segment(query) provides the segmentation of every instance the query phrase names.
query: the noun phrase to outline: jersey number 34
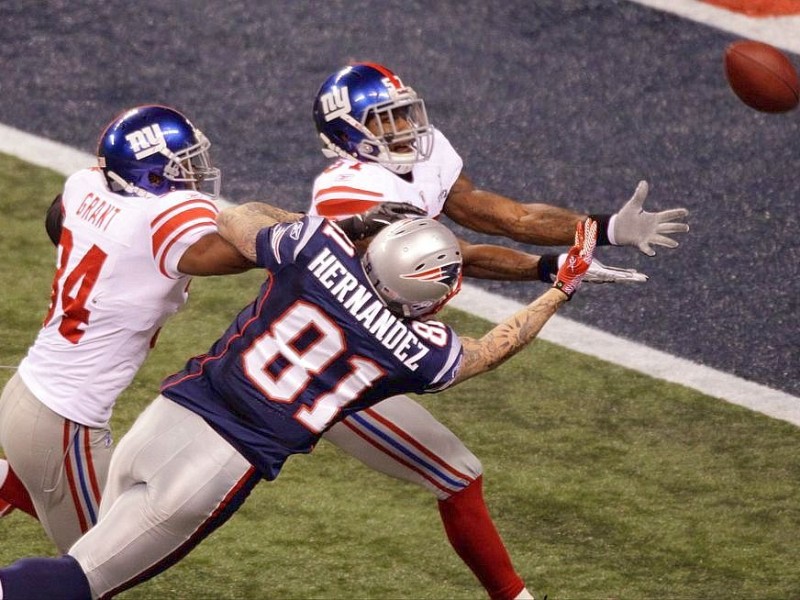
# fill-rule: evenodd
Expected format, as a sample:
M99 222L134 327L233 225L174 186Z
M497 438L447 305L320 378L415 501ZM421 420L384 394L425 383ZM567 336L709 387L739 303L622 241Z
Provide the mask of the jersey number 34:
M50 322L54 315L60 299L62 317L59 326L59 333L71 343L77 344L86 331L81 326L89 323L90 311L85 307L92 289L99 278L100 272L107 257L106 253L94 245L89 250L66 276L65 274L73 248L73 234L69 229L63 228L59 239L60 253L59 265L53 281L50 306L44 321L44 327Z

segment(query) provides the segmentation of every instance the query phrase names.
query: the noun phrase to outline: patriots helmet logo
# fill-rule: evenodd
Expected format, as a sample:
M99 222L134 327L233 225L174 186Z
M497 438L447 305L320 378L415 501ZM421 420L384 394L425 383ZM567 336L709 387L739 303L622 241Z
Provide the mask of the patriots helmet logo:
M443 283L449 287L452 288L457 281L461 273L460 264L455 263L436 267L413 273L402 274L401 278L405 279L423 281L435 283Z

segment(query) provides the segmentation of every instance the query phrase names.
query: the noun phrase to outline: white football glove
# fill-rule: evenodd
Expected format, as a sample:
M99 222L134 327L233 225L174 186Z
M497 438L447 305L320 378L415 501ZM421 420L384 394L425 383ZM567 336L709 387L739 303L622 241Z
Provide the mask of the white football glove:
M648 281L650 277L633 269L629 269L605 266L596 258L594 258L583 278L583 282L594 283L643 283ZM561 254L558 258L558 264L559 268L563 265L567 257L567 254Z
M640 251L649 256L653 256L657 253L652 249L650 245L659 245L674 249L679 243L665 234L688 232L689 228L688 224L675 221L688 215L688 210L684 208L673 209L655 213L645 212L642 207L648 192L648 185L646 181L640 181L633 195L618 213L613 214L609 222L607 234L612 245L624 245L637 247Z
M650 278L645 274L632 269L610 267L603 264L595 258L591 264L584 278L584 282L595 283L644 283Z

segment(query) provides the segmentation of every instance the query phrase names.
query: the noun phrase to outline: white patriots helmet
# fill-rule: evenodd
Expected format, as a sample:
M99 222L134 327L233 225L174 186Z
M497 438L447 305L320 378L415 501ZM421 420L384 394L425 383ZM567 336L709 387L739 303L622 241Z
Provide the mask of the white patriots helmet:
M433 131L428 121L424 103L412 88L405 86L395 74L384 66L372 63L361 63L346 67L328 77L319 90L314 102L313 113L315 124L323 146L322 152L329 157L342 157L365 161L376 162L395 173L402 174L410 172L414 164L429 159L433 146ZM370 131L368 124L378 129L377 134Z
M365 271L374 288L392 312L405 318L418 318L432 315L445 305L460 289L462 277L462 257L458 240L452 232L434 219L426 218L399 220L382 229L372 240L362 259Z

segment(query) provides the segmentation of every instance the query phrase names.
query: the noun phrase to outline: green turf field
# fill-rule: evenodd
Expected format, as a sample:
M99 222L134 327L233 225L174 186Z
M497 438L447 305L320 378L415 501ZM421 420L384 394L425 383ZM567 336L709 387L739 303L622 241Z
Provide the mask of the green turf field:
M536 595L557 599L705 599L800 598L800 431L792 425L540 341L495 372L422 402L465 440L483 462L488 503L518 569ZM422 491L371 472L323 441L312 455L292 458L276 482L262 484L234 518L173 569L120 597L135 599L483 598L483 591L446 542L433 498ZM42 214L62 183L60 176L0 155L0 209L2 216L0 286L0 384L5 383L30 344L46 311L55 254L45 235ZM260 282L257 272L242 276L194 280L189 307L168 323L157 346L133 384L119 399L112 423L117 440L156 393L160 379L180 367L191 354L205 350L240 307L247 303ZM54 553L36 522L18 511L0 521L0 565L24 556ZM477 335L490 325L453 310L443 314L462 333Z

